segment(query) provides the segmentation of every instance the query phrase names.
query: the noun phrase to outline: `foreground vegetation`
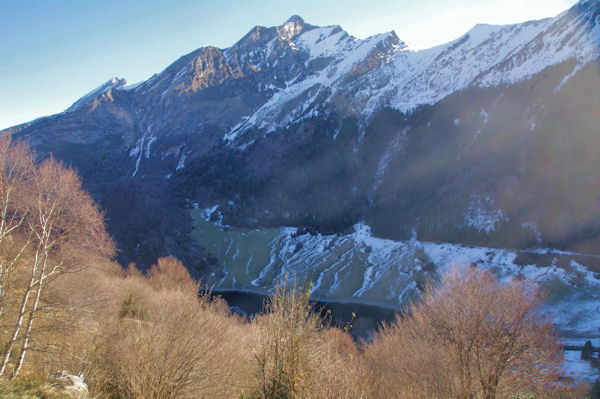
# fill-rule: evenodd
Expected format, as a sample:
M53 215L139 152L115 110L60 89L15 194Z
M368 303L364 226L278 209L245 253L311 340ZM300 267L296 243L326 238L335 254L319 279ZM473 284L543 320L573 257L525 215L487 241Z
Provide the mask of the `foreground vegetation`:
M405 316L381 328L368 343L356 343L347 332L350 324L340 328L330 325L326 316L313 311L307 290L286 282L278 286L260 314L250 320L234 315L222 300L202 292L181 262L172 257L162 258L144 274L132 264L125 270L112 261L115 248L105 231L102 214L82 188L76 173L50 158L38 164L25 145L14 144L7 137L0 139L0 376L0 396L10 398L219 398L440 398L581 397L582 393L561 376L561 351L550 323L539 312L540 299L534 289L522 282L502 286L491 274L476 268L455 268L427 287L420 301L412 305Z

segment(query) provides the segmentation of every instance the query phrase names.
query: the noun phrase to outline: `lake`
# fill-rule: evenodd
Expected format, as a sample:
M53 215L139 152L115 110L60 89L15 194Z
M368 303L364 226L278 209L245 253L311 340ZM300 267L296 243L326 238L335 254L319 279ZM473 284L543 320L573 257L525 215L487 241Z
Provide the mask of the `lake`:
M350 326L348 332L357 340L368 340L370 335L376 330L382 322L390 322L394 320L396 314L400 310L373 304L349 301L343 301L329 300L321 298L314 298L312 301L316 309L320 310L324 316L330 310L332 325L342 328L346 326ZM251 318L258 313L262 312L265 301L268 296L266 293L240 290L213 290L213 295L222 297L233 311L237 313Z

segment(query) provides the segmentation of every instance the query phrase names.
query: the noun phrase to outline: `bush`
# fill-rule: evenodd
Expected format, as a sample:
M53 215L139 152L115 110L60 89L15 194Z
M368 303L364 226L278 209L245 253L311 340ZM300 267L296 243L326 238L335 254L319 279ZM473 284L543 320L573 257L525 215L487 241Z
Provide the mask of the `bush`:
M129 398L133 397L163 399L196 397L201 398L233 398L246 387L251 377L242 370L249 368L244 358L244 325L225 311L221 300L198 296L187 279L176 279L168 283L168 273L149 273L149 277L137 275L118 280L118 285L112 289L121 296L120 305L115 304L112 318L105 322L95 341L95 351L89 358L89 368L85 369L93 396L100 398Z
M255 319L254 324L258 342L255 349L257 388L259 398L270 399L278 399L302 397L305 386L304 382L310 370L310 359L311 353L308 349L308 342L314 338L321 326L323 320L312 311L309 301L309 290L302 292L298 291L295 286L290 289L283 284L278 286L265 304L265 314Z
M587 340L585 343L581 353L581 359L586 360L592 360L594 353L594 349L591 341Z
M366 390L363 370L359 351L351 337L341 330L328 328L326 320L314 311L309 299L310 287L303 291L294 286L279 285L265 305L265 313L253 321L255 343L254 350L256 383L255 396L262 399L304 398L337 399L361 397Z
M552 326L539 312L540 298L534 290L523 283L501 284L489 272L476 268L455 268L444 274L440 284L429 283L421 301L412 304L407 315L384 327L367 349L366 357L372 370L379 397L491 398L505 397L515 392L535 393L539 396L547 394L559 387L562 353Z

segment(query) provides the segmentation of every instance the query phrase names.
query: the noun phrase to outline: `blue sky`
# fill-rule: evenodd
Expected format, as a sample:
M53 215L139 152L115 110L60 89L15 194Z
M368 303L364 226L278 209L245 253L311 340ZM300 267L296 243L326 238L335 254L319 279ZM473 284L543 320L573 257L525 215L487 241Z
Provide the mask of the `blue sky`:
M231 45L255 25L272 26L281 24L292 14L299 14L309 23L316 25L340 25L352 35L362 38L394 29L399 37L414 48L426 48L453 40L466 32L477 23L505 24L553 16L573 5L577 0L372 0L368 1L278 0L169 0L0 0L0 129L64 110L81 96L114 76L121 77L132 83L143 80L160 71L180 56L204 45L213 45L223 48Z

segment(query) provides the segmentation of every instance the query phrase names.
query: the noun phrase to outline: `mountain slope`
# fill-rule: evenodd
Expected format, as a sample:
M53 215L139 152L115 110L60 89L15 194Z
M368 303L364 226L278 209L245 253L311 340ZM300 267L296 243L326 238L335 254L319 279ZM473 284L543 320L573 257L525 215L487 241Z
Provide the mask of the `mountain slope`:
M194 202L206 207L218 204L227 224L245 226L304 226L327 233L341 232L364 220L376 235L405 240L415 231L421 239L514 247L548 246L597 252L600 227L597 187L600 171L593 149L600 145L597 135L600 76L596 59L600 51L599 1L582 1L556 18L505 26L478 25L456 41L427 50L411 51L392 31L362 40L354 38L338 26L314 27L295 15L279 27L256 27L227 50L206 46L180 58L162 72L133 87L116 77L89 93L64 112L7 130L30 141L42 157L49 152L78 168L88 189L106 208L110 229L123 251L119 260L150 265L156 256L175 253L201 275L218 262L191 238L192 221L186 209Z

